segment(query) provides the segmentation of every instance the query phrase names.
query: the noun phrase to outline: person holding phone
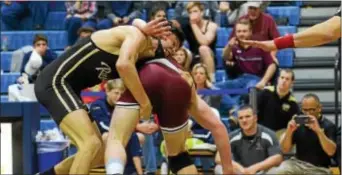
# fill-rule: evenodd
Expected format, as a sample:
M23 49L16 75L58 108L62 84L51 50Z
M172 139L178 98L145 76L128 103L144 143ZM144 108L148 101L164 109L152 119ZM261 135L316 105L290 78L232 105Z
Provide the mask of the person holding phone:
M283 162L279 167L267 173L272 174L333 174L329 169L331 159L334 155L336 151L335 135L336 131L336 126L321 114L321 104L317 95L309 93L304 96L302 100L302 111L304 115L296 116L288 123L288 126L286 131L280 140L280 145L284 154L290 152L294 144L296 144L296 151L295 156Z

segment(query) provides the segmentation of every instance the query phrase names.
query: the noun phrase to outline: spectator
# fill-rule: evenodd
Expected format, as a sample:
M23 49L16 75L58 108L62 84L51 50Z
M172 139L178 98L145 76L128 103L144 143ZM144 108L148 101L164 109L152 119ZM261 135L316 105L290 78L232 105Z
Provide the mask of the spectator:
M23 29L33 30L31 29L38 30L43 29L44 24L48 13L48 3L50 2L36 1L4 1L1 7L1 16L3 23L4 21L5 26L4 28L8 30L19 30L25 28ZM28 16L32 18L32 20L33 26L21 26L21 20Z
M137 18L141 17L143 5L142 2L136 1L112 1L114 2L108 1L98 1L97 4L98 11L96 17L98 21L97 28L99 30L104 29L108 29L115 26L131 24L134 19Z
M67 1L69 2L65 2L66 9L67 11L67 15L65 21L65 29L67 30L68 36L68 47L72 46L76 41L78 37L78 30L83 26L81 25L86 25L95 30L96 26L96 22L94 18L95 13L97 12L96 3L95 1Z
M200 1L200 5L201 3L203 6L203 17L206 19L214 20L215 15L216 17L216 12L218 8L218 3L214 1ZM192 2L182 1L178 1L175 6L174 20L175 19L184 17L188 18L189 16L189 14L187 8L188 4Z
M215 77L214 52L216 45L216 34L217 26L213 21L207 20L203 18L204 14L204 6L199 2L189 2L186 9L190 17L186 18L181 17L176 19L175 24L181 27L183 31L186 35L185 34L186 40L189 42L190 50L193 53L192 66L200 61L207 65L208 69L209 75L212 81L215 81Z
M251 106L247 105L240 108L238 112L238 121L240 125L241 129L235 131L230 134L230 139L231 149L233 157L233 165L235 173L248 174L257 174L268 171L271 168L280 164L282 160L282 157L278 139L273 131L261 125L257 125L257 117L253 110ZM222 167L220 164L219 152L216 156L215 161L218 164L215 168L215 174L222 174Z
M90 35L94 32L95 32L94 28L85 26L84 26L80 28L77 33L78 33L78 38L80 39L90 37Z
M189 71L190 69L191 57L190 50L189 52L186 48L182 47L174 54L173 58L178 62L176 63L180 64L182 66L184 70Z
M55 59L57 58L57 54L48 48L48 40L46 36L41 34L36 34L34 38L33 45L34 49L32 51L25 54L22 62L21 69L21 77L18 78L18 82L19 84L23 84L34 83L38 75L43 68L44 68Z
M146 12L148 15L148 19L146 19L150 21L150 20L156 19L151 17L161 17L163 16L166 20L167 16L167 11L171 6L170 2L164 1L144 1L144 5Z
M295 156L285 161L277 168L269 172L271 174L332 174L328 167L331 163L331 159L334 155L336 151L336 146L335 142L336 138L336 126L321 114L321 105L318 96L314 94L306 94L302 100L302 111L305 116L309 117L308 123L304 124L298 124L293 118L288 124L286 131L280 140L281 148L284 154L289 152L294 144L296 144L296 151Z
M106 97L98 100L91 104L89 110L91 115L95 120L100 131L102 135L103 140L106 141L108 136L108 131L112 113L114 109L116 103L125 89L123 83L119 78L115 80L109 80L106 84ZM142 169L140 156L142 151L140 145L143 139L139 139L138 135L135 131L131 137L126 147L127 158L127 162L125 168L125 174L132 174L134 173L139 174L143 173Z
M195 85L196 83L196 88L197 90L206 89L217 89L212 83L208 70L206 65L199 63L195 65L194 66L192 70L192 75L194 79ZM221 96L217 95L216 96L214 95L200 95L203 100L209 105L214 108L219 109L221 100Z
M275 131L278 131L286 128L288 123L294 115L299 113L299 108L297 102L295 98L292 94L291 91L295 78L294 72L289 69L282 69L278 78L277 85L275 86L269 86L267 87L259 93L257 98L258 104L257 110L259 119L258 118L258 123Z
M215 83L217 87L222 89L241 88L246 88L255 87L259 89L263 89L265 85L269 82L274 75L276 69L276 65L273 61L271 55L267 52L263 51L262 49L250 47L250 46L239 43L238 40L245 39L249 39L252 34L252 28L249 20L242 19L237 22L235 26L236 30L236 36L224 47L223 57L226 61L225 60L226 65L227 73L231 74L233 72L237 78L219 83ZM232 104L237 104L240 97L236 98L231 98Z
M160 6L155 6L151 7L151 9L149 15L149 21L156 19L167 19L166 9Z
M261 8L261 6L264 4L260 1L250 1L245 4L248 8L248 10L247 15L242 16L239 20L242 19L247 19L251 21L252 25L252 34L251 39L261 41L274 39L280 36L277 26L274 20L270 15L263 12ZM236 33L234 28L229 38L229 42L234 41L234 37L236 37ZM276 56L276 51L271 52L272 59L277 63L278 63Z

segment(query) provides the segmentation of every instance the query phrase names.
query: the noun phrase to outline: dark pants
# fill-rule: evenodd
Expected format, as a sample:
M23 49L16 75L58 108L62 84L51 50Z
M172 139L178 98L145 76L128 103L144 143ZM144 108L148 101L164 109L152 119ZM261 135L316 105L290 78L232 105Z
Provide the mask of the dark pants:
M38 1L40 2L33 1L29 1L31 2L22 2L24 3L13 2L12 1L10 5L7 5L3 4L1 8L2 19L3 23L5 26L4 28L8 30L19 30L23 28L20 23L24 17L28 17L32 18L32 25L34 26L25 26L25 28L32 29L37 29L43 27L47 16L48 14L48 3L50 2Z

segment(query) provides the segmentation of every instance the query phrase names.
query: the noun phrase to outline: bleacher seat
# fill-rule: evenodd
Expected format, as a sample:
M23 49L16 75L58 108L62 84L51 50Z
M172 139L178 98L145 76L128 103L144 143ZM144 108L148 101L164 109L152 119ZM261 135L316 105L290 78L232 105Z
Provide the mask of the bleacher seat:
M62 12L49 12L44 25L44 29L47 30L64 30L64 23L66 15L66 12L60 11Z
M67 32L65 31L16 31L12 32L7 31L9 32L1 32L1 38L3 37L7 37L8 39L8 47L7 45L8 50L15 50L21 47L28 45L32 45L34 37L34 35L39 33L44 34L47 36L49 42L48 44L51 49L56 50L60 50L64 49L67 44Z
M288 18L290 26L291 25L298 25L300 20L300 8L297 6L280 6L276 7L267 7L267 9L266 11L275 18L279 18L286 17Z
M8 93L8 86L15 83L18 78L20 75L20 73L5 73L1 74L1 89L0 87L1 92L0 93Z
M0 102L8 102L8 96L6 95L1 95L0 98Z
M223 48L216 48L216 69L220 69L223 68L224 64L223 57L222 59Z
M229 37L231 32L232 32L232 28L218 28L217 31L216 35L217 34L216 38L217 37L216 47L222 48L223 47L227 44L228 40Z
M11 67L11 64L12 52L1 52L1 65L0 69L4 71L5 72L9 72Z
M49 12L56 11L66 11L65 5L65 1L52 1L50 2L49 3Z
M282 68L289 68L293 67L294 54L294 50L292 49L283 49L285 50L281 50L277 52L277 57L279 62L279 66Z
M296 33L297 31L297 27L293 26L278 26L277 28L281 36L284 36L285 34L292 33Z
M215 74L216 82L221 82L227 80L227 76L225 70L216 70Z
M175 10L173 9L168 9L167 14L167 18L168 20L172 20L174 17Z

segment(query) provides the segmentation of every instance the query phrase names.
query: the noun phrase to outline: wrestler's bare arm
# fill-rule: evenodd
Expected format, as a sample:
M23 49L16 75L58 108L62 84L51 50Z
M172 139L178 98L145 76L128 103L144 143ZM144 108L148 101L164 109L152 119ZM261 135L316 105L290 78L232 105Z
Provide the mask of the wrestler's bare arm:
M140 113L141 117L146 117L150 116L152 108L151 104L147 95L143 87L138 75L135 64L139 55L139 53L142 47L146 47L144 45L146 38L141 31L134 27L129 27L125 33L120 49L119 57L116 66L117 70L126 87L128 88L134 97L140 105Z
M224 125L220 120L219 118L215 117L214 118L215 114L213 111L197 94L195 87L193 85L192 90L192 94L191 103L189 108L189 112L201 126L209 130L212 134L214 138L216 146L217 146L218 152L220 152L220 156L223 168L224 174L234 174L233 169L231 157L231 151L230 147L228 134L226 129Z
M294 34L294 41L295 47L308 47L320 45L334 41L340 38L341 36L341 17L337 16L335 16L324 22L315 25L301 32Z

